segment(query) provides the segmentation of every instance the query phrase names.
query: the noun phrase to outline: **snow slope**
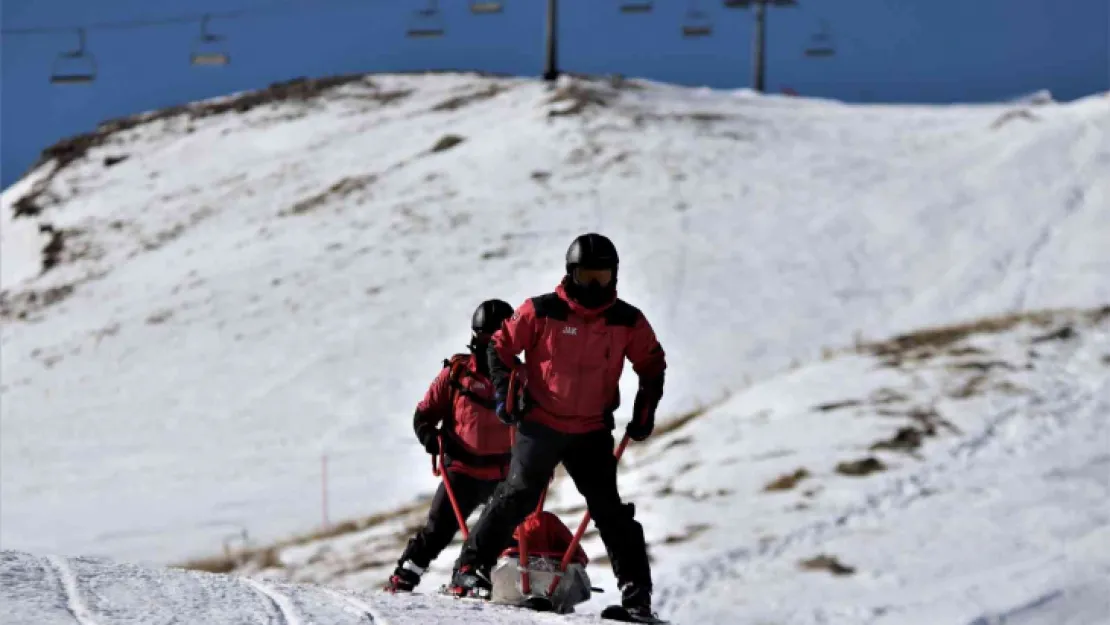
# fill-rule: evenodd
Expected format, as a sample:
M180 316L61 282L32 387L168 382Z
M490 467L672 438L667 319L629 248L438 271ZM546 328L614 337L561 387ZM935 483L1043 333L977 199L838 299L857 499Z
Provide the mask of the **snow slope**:
M631 447L621 484L641 511L654 559L657 610L676 623L987 625L1102 625L1110 610L1110 307L1092 311L1043 313L912 335L911 341L868 344L774 376L646 444ZM555 617L426 596L398 597L372 591L382 581L405 533L386 525L280 551L267 569L248 564L232 577L9 552L0 553L0 600L8 608L0 623L214 623L491 623L597 622L590 615L615 595L596 535L587 541L593 582L607 589L572 617ZM454 545L427 576L421 590L428 593L445 580ZM550 507L565 511L575 501L570 485L559 481ZM866 458L877 460L866 475L842 466ZM810 474L770 490L766 487L801 468ZM802 564L824 556L826 564L808 567Z
M23 552L0 551L0 595L5 601L0 623L7 625L108 625L140 623L186 623L200 625L239 625L273 623L284 625L306 625L317 622L332 625L446 625L463 622L478 625L521 625L535 623L597 622L596 618L581 616L564 617L531 613L504 607L429 597L370 596L318 586L276 584L252 579L172 569L147 568L92 558L37 557Z
M631 446L621 474L622 491L635 503L654 557L659 610L677 622L856 623L970 623L1022 612L1030 623L1103 623L1110 610L1110 452L1110 307L1088 313L1047 313L1011 318L962 326L949 334L914 333L921 346L902 348L892 342L867 345L770 377L646 444ZM364 589L380 585L423 510L336 538L280 549L263 563L249 561L238 569L243 574ZM583 609L591 612L612 599L615 586L595 531L585 541L594 583L608 589ZM581 513L581 500L570 483L560 482L549 503L573 527ZM845 577L798 570L800 562L824 555L856 570ZM434 564L425 581L432 588L446 581L457 544ZM851 475L852 464L870 458L880 462L864 475ZM767 491L766 486L804 469L798 483Z
M707 537L703 555L688 552L691 562L671 574L657 602L661 610L686 622L730 622L729 617L771 622L812 623L1101 623L1110 618L1110 364L1110 309L1102 309L1095 327L1056 320L1047 328L1021 327L1012 335L973 337L969 344L979 351L968 356L963 344L921 355L919 363L904 362L894 370L864 359L852 365L801 370L735 399L715 414L692 424L689 434L703 464L671 482L674 490L732 488L741 494L716 504L676 506L649 500L648 522L684 520L717 519L722 531ZM801 466L814 473L795 488L803 492L778 503L750 501L754 485ZM834 578L798 580L798 563L823 553L856 569L849 584ZM897 452L873 450L876 443L894 440L897 429L930 422L937 435L926 436L916 458ZM730 453L792 451L735 472L721 468L722 447L708 442L731 435ZM833 466L870 455L879 458L889 469L863 478L838 475ZM1073 327L1083 338L1049 339L1062 327ZM854 398L861 405L824 410L803 406L830 406ZM674 475L672 468L653 468L658 476ZM721 535L734 531L742 539L729 541Z
M375 76L313 97L217 114L168 116L125 129L50 176L49 164L3 194L0 241L3 287L0 542L5 548L163 562L216 552L227 537L246 528L257 543L319 524L321 455L327 454L331 519L394 510L435 486L410 431L410 412L445 356L463 348L469 315L479 300L497 296L517 303L556 284L566 244L585 229L608 233L622 252L621 293L650 317L671 357L664 420L818 354L821 347L984 314L1053 306L1095 306L1110 300L1110 250L1102 242L1110 224L1110 102L1100 96L1068 104L929 107L859 106L633 82L618 86L572 80L555 93L533 80L446 76ZM12 218L13 209L37 183L45 201L38 215ZM62 241L50 271L41 272L43 241Z

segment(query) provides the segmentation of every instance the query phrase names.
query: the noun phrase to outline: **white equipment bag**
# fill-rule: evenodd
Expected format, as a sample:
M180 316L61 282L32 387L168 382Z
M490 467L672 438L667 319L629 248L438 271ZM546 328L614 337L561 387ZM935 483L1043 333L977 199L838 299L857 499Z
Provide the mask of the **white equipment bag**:
M563 614L574 612L574 606L591 598L591 583L583 565L579 563L570 563L553 594L548 596L548 589L559 569L560 561L552 558L531 556L528 569L531 594L527 595L523 593L520 561L516 558L502 557L491 573L492 591L490 600L494 603L510 605L522 605L531 597L540 597L549 599L555 612Z

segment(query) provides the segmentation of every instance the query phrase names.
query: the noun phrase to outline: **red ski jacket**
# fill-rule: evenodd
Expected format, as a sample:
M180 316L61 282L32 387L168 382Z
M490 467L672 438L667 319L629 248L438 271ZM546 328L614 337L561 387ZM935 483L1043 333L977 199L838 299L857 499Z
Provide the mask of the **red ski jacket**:
M414 419L414 428L418 435L441 426L445 454L451 459L449 470L466 474L479 479L500 480L506 478L510 456L510 429L499 421L494 411L494 389L490 379L478 370L476 357L466 354L459 354L447 361L428 389L424 397L417 407Z
M524 385L533 405L523 418L566 433L581 433L613 427L612 414L620 404L618 385L626 357L640 378L641 388L650 387L655 401L662 395L663 374L666 367L665 354L649 323L640 310L615 297L608 305L589 310L569 298L561 283L555 292L532 298L524 302L493 336L489 345L490 369L496 387L502 396L507 396L510 375L518 354L524 352Z

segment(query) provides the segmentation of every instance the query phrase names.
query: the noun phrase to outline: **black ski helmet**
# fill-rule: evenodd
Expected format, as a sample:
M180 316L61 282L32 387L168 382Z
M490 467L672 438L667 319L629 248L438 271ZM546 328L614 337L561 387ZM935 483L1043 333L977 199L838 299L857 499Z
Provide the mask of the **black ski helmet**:
M509 319L514 313L512 306L506 302L498 299L491 299L481 303L473 313L471 326L473 331L478 334L491 334L497 331L505 320Z
M572 276L575 267L581 267L585 269L608 269L613 271L613 279L615 283L619 260L617 251L611 240L601 234L593 233L587 233L576 238L571 244L566 253L566 271L568 276Z

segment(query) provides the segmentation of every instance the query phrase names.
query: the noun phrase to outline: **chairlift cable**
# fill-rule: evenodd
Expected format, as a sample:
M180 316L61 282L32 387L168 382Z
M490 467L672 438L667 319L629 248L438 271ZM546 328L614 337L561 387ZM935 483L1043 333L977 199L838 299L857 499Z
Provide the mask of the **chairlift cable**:
M303 9L331 8L331 5L347 4L352 5L366 5L366 0L316 0L315 2L293 1L272 4L268 6L222 11L213 11L201 13L176 15L163 18L155 18L96 22L84 25L27 27L23 28L0 29L0 35L27 35L61 33L67 33L82 29L86 31L99 30L116 30L139 29L178 24L193 23L200 21L207 17L211 19L233 19L256 15Z

